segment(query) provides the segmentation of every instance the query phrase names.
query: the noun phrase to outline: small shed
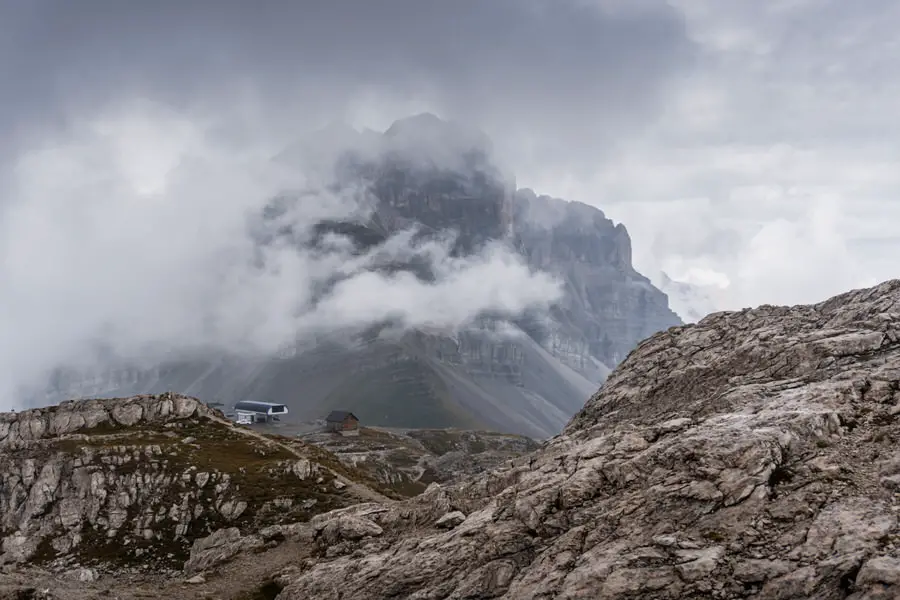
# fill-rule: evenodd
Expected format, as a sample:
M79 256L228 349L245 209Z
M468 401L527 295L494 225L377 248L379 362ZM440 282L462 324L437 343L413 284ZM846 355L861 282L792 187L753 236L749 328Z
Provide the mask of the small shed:
M359 435L359 420L352 412L340 410L332 410L326 418L326 430L346 436L350 436Z
M266 402L254 401L240 401L235 404L234 409L238 423L245 423L268 422L278 419L279 416L287 414L288 410L285 405Z

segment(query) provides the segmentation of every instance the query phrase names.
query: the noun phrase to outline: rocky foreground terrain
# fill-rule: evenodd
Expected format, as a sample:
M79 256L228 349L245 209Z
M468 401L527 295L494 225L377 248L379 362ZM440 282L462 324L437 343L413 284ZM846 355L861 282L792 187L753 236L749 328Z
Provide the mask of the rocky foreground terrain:
M2 576L10 598L128 598L429 599L558 599L795 598L874 600L900 597L900 280L807 306L760 308L708 316L698 324L672 328L641 343L561 434L530 455L450 485L432 484L422 495L400 501L378 498L269 524L250 519L194 540L182 575L165 579L99 570L57 574L36 567L44 556L22 554L32 537L50 529L56 553L72 553L74 535L66 533L77 518L90 523L94 513L65 509L64 497L88 497L89 485L66 495L59 486L76 479L43 475L53 460L72 460L86 449L56 448L42 454L35 448L60 441L54 420L4 419L4 461L22 451L30 454L3 467L4 514L19 506L4 525L4 557L22 562ZM118 523L134 535L157 510ZM297 478L297 498L310 494L309 478ZM110 489L99 513L109 518L110 497L125 496ZM167 526L177 527L192 512L184 511Z

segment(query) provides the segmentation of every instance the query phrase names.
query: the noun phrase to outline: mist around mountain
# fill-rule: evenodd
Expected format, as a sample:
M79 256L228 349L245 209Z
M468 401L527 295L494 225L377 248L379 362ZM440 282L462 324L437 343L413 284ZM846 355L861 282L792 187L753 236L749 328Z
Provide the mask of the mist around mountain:
M280 192L249 211L244 223L249 252L237 259L250 262L237 279L220 263L231 283L220 291L249 299L247 304L234 302L197 315L216 335L202 334L197 345L180 345L162 353L109 352L89 366L58 364L47 387L31 396L40 404L78 397L108 397L173 391L228 404L245 398L287 403L291 419L315 419L336 408L353 410L365 423L379 426L481 428L545 438L558 432L614 367L645 337L681 322L668 307L665 295L631 265L631 241L623 224L614 224L599 209L516 189L514 177L496 165L488 137L465 126L425 114L398 121L383 133L356 130L336 123L316 132L274 157L279 170L304 173L303 186ZM258 344L220 343L224 327L245 329ZM259 304L259 286L265 285L265 304Z
M660 271L654 279L660 290L667 295L670 308L686 323L695 323L710 314L724 310L718 305L723 289L720 285L692 283L673 279L665 271Z

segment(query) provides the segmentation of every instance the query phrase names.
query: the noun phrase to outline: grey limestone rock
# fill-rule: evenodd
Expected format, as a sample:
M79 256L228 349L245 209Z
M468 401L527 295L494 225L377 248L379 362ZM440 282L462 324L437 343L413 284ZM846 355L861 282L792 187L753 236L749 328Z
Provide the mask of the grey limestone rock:
M190 557L184 566L184 572L188 575L195 575L226 562L241 552L263 546L263 540L257 536L242 536L239 528L233 527L218 530L209 536L195 541L191 548Z
M432 487L421 496L405 502L357 509L384 531L376 541L348 541L291 577L279 600L309 598L376 599L380 598L629 599L729 598L855 600L900 597L900 493L882 480L897 473L900 425L900 280L853 292L810 306L760 308L712 315L693 326L676 327L647 339L626 359L565 430L532 456L453 485ZM450 531L437 527L439 519L455 509L469 516Z
M0 564L17 565L32 563L70 568L73 564L119 566L124 563L137 564L145 570L181 568L193 541L221 528L257 529L307 517L354 502L353 490L335 488L336 475L292 446L238 427L196 399L172 394L121 399L69 401L58 406L0 415ZM246 549L255 538L248 536L233 544L214 544L214 551L201 544L191 556L189 568L200 569ZM197 444L184 443L184 431L190 431Z

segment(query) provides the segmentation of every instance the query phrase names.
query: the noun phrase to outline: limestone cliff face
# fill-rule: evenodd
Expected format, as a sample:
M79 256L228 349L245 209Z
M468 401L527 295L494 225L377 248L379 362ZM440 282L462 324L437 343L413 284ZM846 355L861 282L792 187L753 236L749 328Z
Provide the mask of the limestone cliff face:
M530 189L517 192L513 226L517 246L535 268L558 274L565 283L565 296L553 312L557 325L547 345L551 350L580 371L585 371L596 360L610 367L617 365L644 338L682 322L668 307L667 297L632 267L631 239L622 223L616 225L595 207L534 194Z
M473 165L474 171L462 174L435 168L418 167L399 160L390 160L380 164L371 190L379 201L378 210L379 218L393 229L400 229L417 224L433 231L454 230L458 235L456 250L461 253L469 253L490 241L503 238L508 230L512 198L510 189L497 179L492 171Z
M372 163L358 162L354 175L367 177L378 200L378 217L390 229L399 229L415 222L435 231L453 230L459 233L457 250L469 253L490 240L508 239L534 268L552 273L564 281L565 297L553 310L554 322L540 327L540 343L558 359L592 381L601 382L610 368L618 364L639 341L656 332L682 322L669 308L667 297L633 267L630 238L623 224L616 225L597 208L582 204L538 195L527 189L516 191L514 181L501 173L492 163L486 143L472 136L456 141L454 125L427 114L397 122L386 135L392 141L420 132L415 141L399 145L405 151L388 153ZM459 155L456 160L432 158L429 150L444 143Z

